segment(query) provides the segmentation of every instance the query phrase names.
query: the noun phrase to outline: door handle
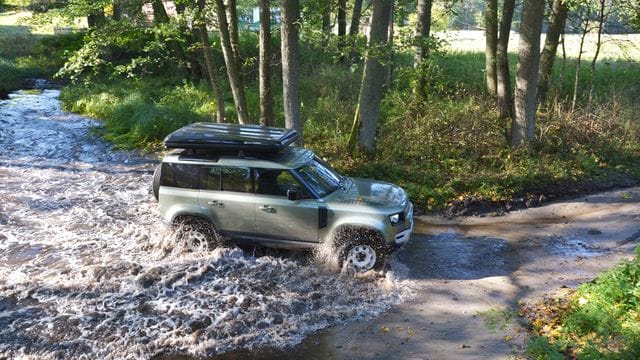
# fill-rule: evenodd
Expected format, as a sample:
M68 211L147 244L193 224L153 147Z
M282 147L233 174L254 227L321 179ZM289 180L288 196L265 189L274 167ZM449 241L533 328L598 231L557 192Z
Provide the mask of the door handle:
M212 201L208 201L208 204L212 206L222 207L224 204L216 200L210 200Z
M259 209L265 211L265 212L274 213L276 212L275 208L272 207L268 205L262 205L264 206L260 206Z

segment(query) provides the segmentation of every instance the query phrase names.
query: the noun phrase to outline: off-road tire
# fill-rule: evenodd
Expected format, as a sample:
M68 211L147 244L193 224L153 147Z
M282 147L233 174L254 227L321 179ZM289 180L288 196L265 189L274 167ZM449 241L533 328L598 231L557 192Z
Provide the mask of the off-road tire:
M176 231L175 237L178 244L180 244L192 252L202 252L211 250L220 245L221 241L219 236L212 224L207 219L196 217L186 217L177 220L175 223Z
M344 267L345 263L349 263L354 271L359 272L363 272L371 270L384 270L390 250L385 246L382 236L373 230L352 228L340 230L337 242L338 258L340 267Z
M156 201L158 201L159 197L159 191L161 175L162 164L158 164L160 165L157 165L154 171L152 185L152 189L153 195Z

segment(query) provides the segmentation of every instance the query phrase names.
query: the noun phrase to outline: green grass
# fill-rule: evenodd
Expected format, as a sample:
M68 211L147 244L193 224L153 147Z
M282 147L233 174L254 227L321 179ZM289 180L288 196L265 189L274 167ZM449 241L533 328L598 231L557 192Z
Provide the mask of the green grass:
M580 359L640 359L640 257L625 262L599 276L596 280L582 285L565 301L565 305L560 308L558 320L550 324L546 321L534 322L536 332L541 334L530 341L527 352L534 358L542 359L557 358L561 354Z

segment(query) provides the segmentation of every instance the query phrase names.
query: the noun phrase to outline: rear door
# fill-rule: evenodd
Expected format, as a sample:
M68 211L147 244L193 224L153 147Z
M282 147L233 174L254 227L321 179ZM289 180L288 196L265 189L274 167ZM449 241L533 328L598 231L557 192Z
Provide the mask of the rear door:
M277 240L284 240L306 242L318 242L319 216L318 203L302 186L289 170L283 169L254 169L256 229L259 236ZM293 201L287 199L287 189L298 188L301 192L301 199Z
M200 206L206 207L211 215L217 230L224 234L235 235L252 235L256 233L255 214L255 196L253 192L253 181L250 168L241 167L203 166L201 176L201 187L199 199Z

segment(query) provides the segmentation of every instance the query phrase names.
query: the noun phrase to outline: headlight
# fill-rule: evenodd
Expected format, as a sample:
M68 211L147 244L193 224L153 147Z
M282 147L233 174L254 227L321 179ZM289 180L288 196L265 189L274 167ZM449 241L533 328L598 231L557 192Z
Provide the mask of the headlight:
M397 213L392 215L391 216L390 214L389 219L392 225L396 225L404 221L404 218L403 213Z

